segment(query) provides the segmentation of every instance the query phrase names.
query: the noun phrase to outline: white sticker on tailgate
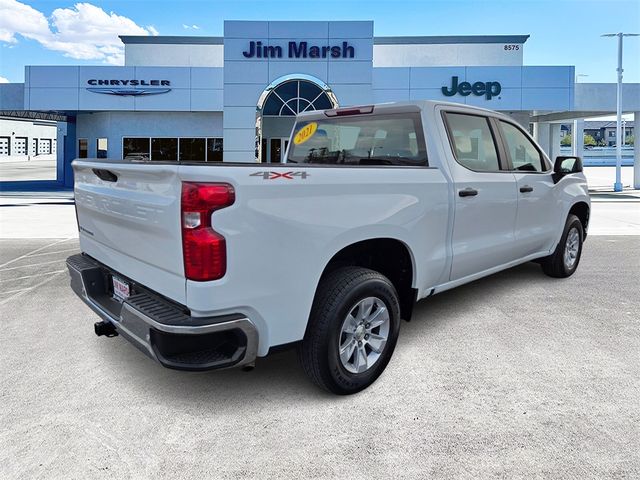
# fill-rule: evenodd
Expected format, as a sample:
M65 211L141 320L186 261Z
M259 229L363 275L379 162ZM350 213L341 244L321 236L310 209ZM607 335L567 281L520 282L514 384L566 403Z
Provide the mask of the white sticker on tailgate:
M122 301L126 299L130 296L130 287L128 283L115 276L112 277L114 297L117 301Z

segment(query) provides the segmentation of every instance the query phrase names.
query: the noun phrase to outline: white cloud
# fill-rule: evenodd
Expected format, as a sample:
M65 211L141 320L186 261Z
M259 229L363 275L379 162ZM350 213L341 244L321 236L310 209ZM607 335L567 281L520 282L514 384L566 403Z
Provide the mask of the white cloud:
M182 26L184 29L188 29L199 30L200 28L201 27L195 24L192 25L182 24Z
M50 33L48 21L42 13L29 6L13 0L0 0L0 11L4 12L0 18L0 41L11 43L17 43L16 34L18 33L27 38L31 38L39 41L47 37Z
M10 83L8 79L4 77L0 76L0 84L5 83Z
M10 44L18 43L17 35L37 41L49 50L58 51L71 58L86 60L98 60L111 64L118 65L124 63L124 47L118 35L159 35L157 30L154 26L141 27L132 20L113 12L107 13L103 9L89 3L77 3L71 8L57 8L48 19L39 11L30 6L14 0L0 0L0 9L3 13L0 17L0 41Z

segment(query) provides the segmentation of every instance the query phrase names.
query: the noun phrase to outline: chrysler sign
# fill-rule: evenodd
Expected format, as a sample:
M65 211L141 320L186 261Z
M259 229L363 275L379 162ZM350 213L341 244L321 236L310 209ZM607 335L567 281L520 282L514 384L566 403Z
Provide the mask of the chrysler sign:
M86 81L88 85L93 86L87 88L88 92L124 96L137 96L162 94L171 91L170 84L170 80L160 80L152 79L148 80L132 79L128 80L124 79L90 79ZM154 87L152 88L139 88L141 87Z

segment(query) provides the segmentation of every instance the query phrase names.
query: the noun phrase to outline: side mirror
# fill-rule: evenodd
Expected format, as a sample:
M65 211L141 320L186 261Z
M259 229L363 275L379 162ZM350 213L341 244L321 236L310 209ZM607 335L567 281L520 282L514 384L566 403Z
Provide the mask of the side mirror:
M561 178L567 175L575 173L579 173L583 171L583 168L581 158L577 156L559 156L555 158L554 169L554 182L558 182Z

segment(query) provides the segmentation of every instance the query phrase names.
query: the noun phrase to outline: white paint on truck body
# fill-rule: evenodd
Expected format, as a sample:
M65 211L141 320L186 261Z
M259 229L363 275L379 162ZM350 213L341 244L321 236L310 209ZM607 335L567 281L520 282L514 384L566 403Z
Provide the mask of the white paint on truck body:
M266 355L270 347L303 339L318 281L331 258L344 247L369 239L387 238L401 241L409 250L413 265L413 285L420 299L525 261L550 254L558 243L570 208L577 202L589 202L584 174L571 175L554 184L551 170L534 174L507 171L489 174L470 171L455 160L441 111L457 111L509 120L506 116L477 108L437 102L410 102L376 106L373 115L386 110L421 109L429 167L345 166L296 164L221 164L213 165L136 163L88 160L74 161L76 201L82 251L124 275L188 308L195 317L240 313L253 321L259 333L258 355ZM181 240L180 198L181 182L222 182L232 184L236 198L234 204L212 214L212 227L226 238L227 272L223 279L207 282L185 280ZM117 183L100 180L92 171L104 168L119 176ZM480 193L471 199L459 197L458 191L469 186L476 188ZM524 198L518 189L524 181L540 195ZM299 173L290 178L255 175L267 171ZM299 117L306 122L323 113L313 112Z

